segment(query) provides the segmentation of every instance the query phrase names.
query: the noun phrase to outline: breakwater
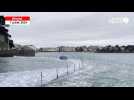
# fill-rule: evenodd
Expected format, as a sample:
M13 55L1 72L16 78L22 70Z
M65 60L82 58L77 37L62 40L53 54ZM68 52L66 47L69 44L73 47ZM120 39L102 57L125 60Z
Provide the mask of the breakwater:
M0 51L0 57L7 57L20 56L30 56L28 57L32 56L35 56L35 51L33 50L18 50L12 49L14 50L8 50Z

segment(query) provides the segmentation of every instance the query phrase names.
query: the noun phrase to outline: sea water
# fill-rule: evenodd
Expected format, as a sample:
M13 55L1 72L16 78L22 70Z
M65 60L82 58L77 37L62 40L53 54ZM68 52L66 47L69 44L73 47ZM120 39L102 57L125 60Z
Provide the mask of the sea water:
M46 84L54 79L56 79L57 71L56 69L58 69L58 74L62 76L66 75L67 69L67 65L69 65L69 70L71 74L71 71L75 73L74 70L74 64L76 68L76 69L81 70L81 72L74 75L68 77L72 77L71 81L65 86L69 86L97 86L134 86L134 60L133 62L134 57L134 53L87 53L81 52L83 53L77 52L46 52L44 53L37 53L35 57L14 57L0 58L0 86L40 86L40 74L42 71L43 75L43 83ZM61 57L62 55L67 56L68 60L63 61L59 59L60 55ZM81 67L84 69L79 69L79 67ZM63 82L68 80L60 80L63 81ZM75 81L77 78L77 82ZM73 83L76 82L76 84ZM58 81L57 84L58 86Z

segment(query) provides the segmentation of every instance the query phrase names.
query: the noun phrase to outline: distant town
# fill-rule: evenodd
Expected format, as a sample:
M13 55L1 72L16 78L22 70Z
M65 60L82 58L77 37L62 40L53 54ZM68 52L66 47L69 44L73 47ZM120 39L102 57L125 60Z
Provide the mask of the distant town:
M134 53L134 45L121 46L117 45L113 46L110 45L106 46L84 46L72 47L66 46L54 47L56 48L53 47L49 48L51 47L47 48L48 47L43 48L39 48L38 51L39 52L87 52L102 53Z

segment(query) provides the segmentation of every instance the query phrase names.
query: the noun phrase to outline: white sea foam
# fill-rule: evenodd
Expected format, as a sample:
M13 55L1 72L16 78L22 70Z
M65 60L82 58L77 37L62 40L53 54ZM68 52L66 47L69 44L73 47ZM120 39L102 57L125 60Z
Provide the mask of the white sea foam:
M0 87L19 87L17 86L22 87L28 87L41 86L41 71L42 73L42 84L46 84L50 81L57 78L57 74L58 71L58 76L66 75L67 71L67 68L65 67L57 69L57 71L56 73L56 68L46 69L41 69L29 71L24 71L14 72L0 73ZM78 69L81 65L80 60L68 60L69 64L68 63L68 71L69 73L74 71L74 64L75 66L75 70L79 70Z

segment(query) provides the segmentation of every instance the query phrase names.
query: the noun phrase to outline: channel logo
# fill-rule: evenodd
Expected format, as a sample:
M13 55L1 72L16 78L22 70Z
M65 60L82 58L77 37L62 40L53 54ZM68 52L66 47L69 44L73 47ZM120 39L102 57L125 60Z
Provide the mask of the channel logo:
M109 23L116 24L128 24L130 20L129 19L128 17L112 17L109 21Z

